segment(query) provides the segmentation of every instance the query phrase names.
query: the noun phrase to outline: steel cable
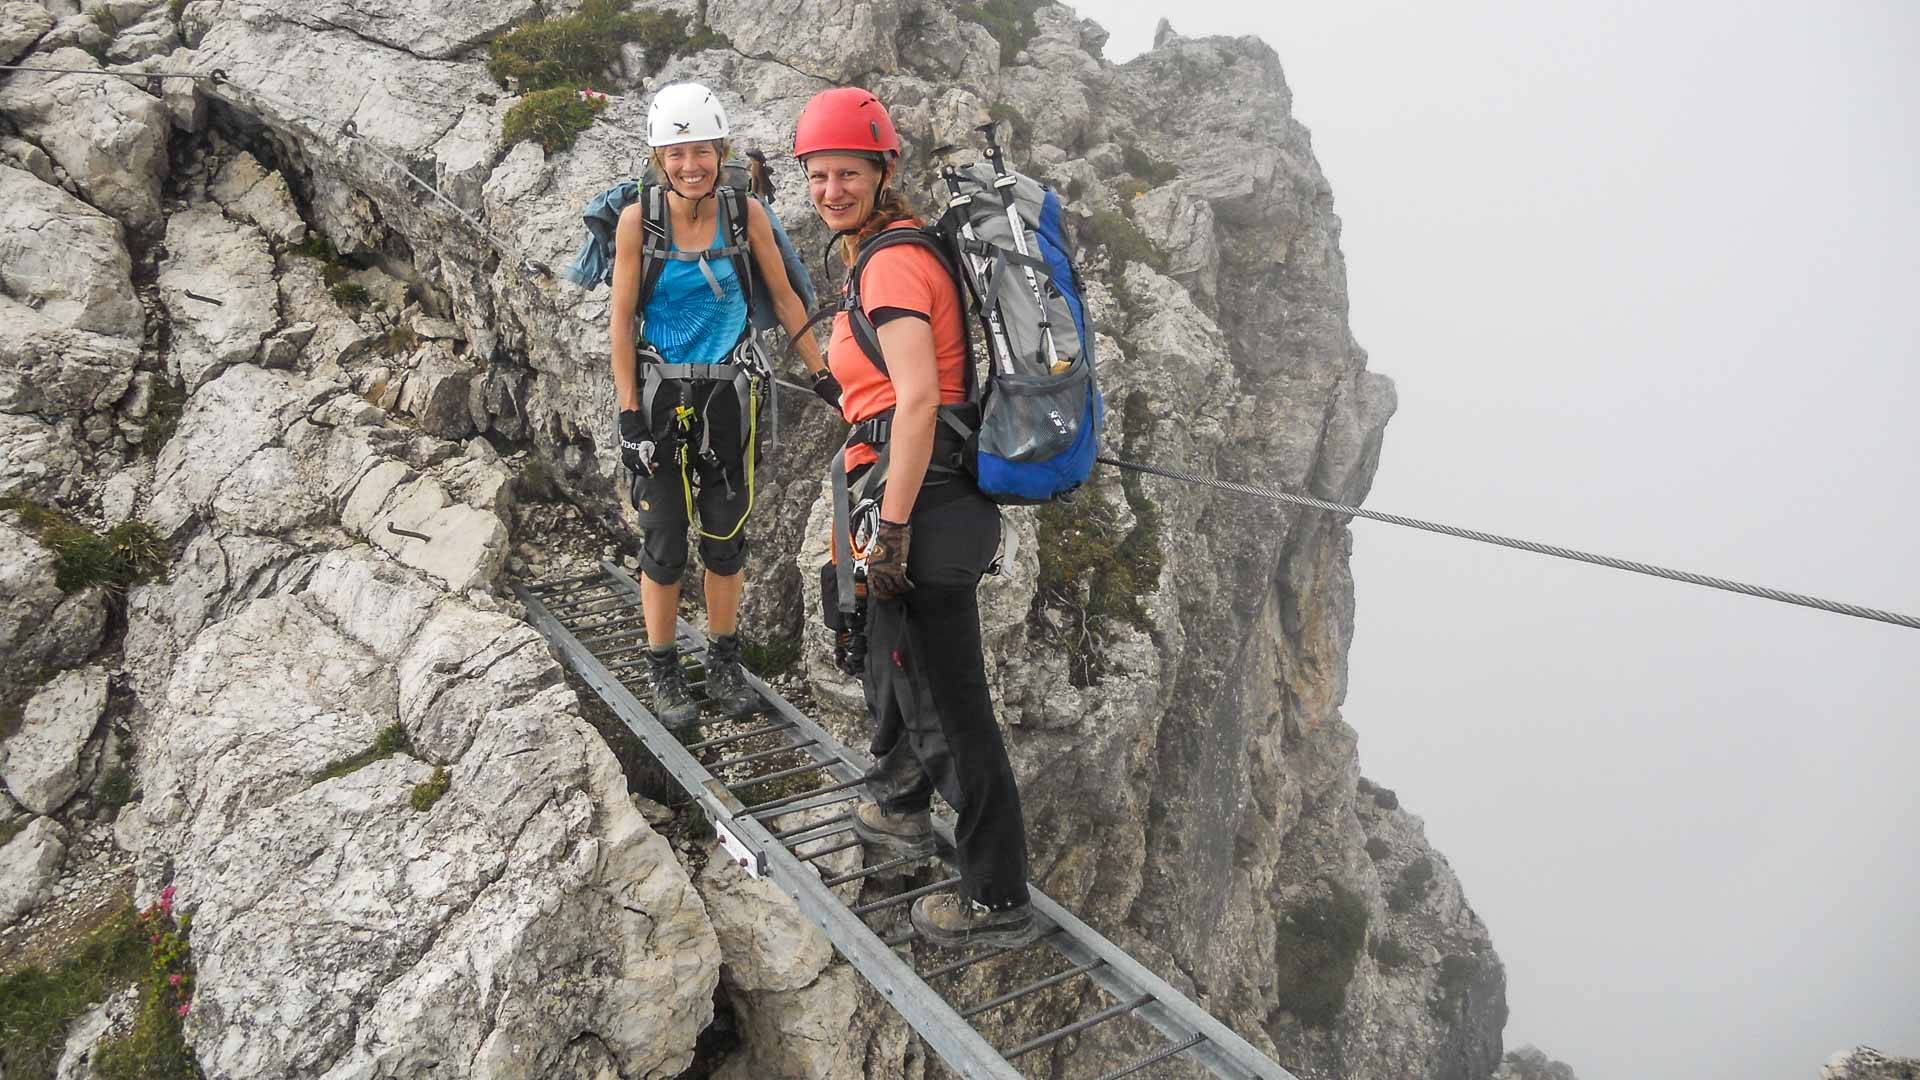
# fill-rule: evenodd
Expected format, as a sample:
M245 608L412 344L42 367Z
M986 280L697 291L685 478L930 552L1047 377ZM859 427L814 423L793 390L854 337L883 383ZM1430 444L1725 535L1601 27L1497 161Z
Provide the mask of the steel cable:
M1489 544L1792 604L1919 630L1919 617L1624 559L1330 502L1261 486L1224 480L1102 456L1096 460L1109 466L1322 511L1363 518Z

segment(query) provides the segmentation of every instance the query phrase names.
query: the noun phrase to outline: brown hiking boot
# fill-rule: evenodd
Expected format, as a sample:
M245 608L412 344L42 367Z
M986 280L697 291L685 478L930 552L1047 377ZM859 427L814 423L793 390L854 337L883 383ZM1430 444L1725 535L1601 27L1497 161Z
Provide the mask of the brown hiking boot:
M1028 904L997 911L954 893L942 893L921 898L912 905L911 923L930 943L948 948L979 944L1005 948L1018 948L1037 940L1043 928Z
M895 856L912 856L932 854L935 850L935 841L929 813L925 811L898 815L886 813L877 803L862 800L855 809L852 820L855 833L865 844Z

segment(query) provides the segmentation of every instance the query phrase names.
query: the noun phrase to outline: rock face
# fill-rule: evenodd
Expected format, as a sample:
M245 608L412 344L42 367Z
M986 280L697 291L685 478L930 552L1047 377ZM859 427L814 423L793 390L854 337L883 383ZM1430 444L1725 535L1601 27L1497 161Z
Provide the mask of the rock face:
M1548 1057L1545 1053L1530 1045L1526 1045L1505 1054L1499 1068L1494 1072L1492 1080L1579 1080L1571 1066Z
M787 146L800 105L830 81L860 80L881 95L909 140L905 176L932 207L931 145L968 144L983 112L1007 119L1014 160L1067 195L1109 411L1108 446L1125 457L1357 503L1366 495L1395 395L1349 334L1338 218L1274 53L1256 40L1159 37L1154 51L1121 67L1096 57L1105 33L1058 7L1037 10L1029 40L1000 42L948 0L792 0L775 6L643 0L638 7L704 14L733 44L664 60L631 48L608 79L621 94L566 154L497 146L504 99L475 46L541 7L527 2L284 5L187 3L172 27L143 8L102 20L65 11L34 53L60 66L97 66L88 52L227 75L220 84L150 96L133 80L17 74L0 83L5 183L54 210L85 259L6 267L0 418L0 490L69 493L103 406L134 412L162 375L123 299L124 231L165 245L153 294L167 323L166 378L189 394L175 436L115 494L179 545L168 579L128 597L125 674L141 705L142 889L171 880L194 913L202 985L195 1047L210 1076L671 1076L684 1067L722 985L745 1041L721 1075L893 1078L941 1071L775 896L710 875L695 886L627 801L611 756L580 720L539 643L487 594L506 560L511 490L495 449L529 452L553 487L602 524L630 526L616 494L602 288L583 293L527 268L572 256L583 202L643 159L644 82L696 77L720 88L742 146ZM1025 795L1036 880L1302 1077L1362 1075L1479 1080L1500 1065L1505 979L1486 932L1414 819L1360 779L1356 734L1340 717L1354 616L1345 522L1193 486L1103 472L1064 509L1007 511L1022 554L982 591L990 677ZM823 660L805 591L824 527L818 475L841 428L803 399L781 398L781 438L760 478L746 621L751 637L807 640L818 701L848 700ZM0 589L27 599L0 634L56 667L81 660L87 609L46 591L45 565L0 549ZM1115 1025L1022 1063L1035 1076L1090 1076L1147 1049ZM803 251L825 241L790 163L779 159L779 210ZM324 268L285 249L315 227L357 266ZM397 721L412 750L328 774ZM995 1039L1060 1021L1039 1006L1006 1010ZM427 179L486 226L486 240L417 189ZM39 217L0 213L0 241L26 248ZM341 271L378 303L349 311L329 295ZM451 788L423 811L411 797L439 768ZM478 434L494 443L472 455L452 441ZM5 372L55 369L73 385Z
M31 910L45 898L59 871L66 849L61 827L51 819L42 817L31 822L0 849L0 927L9 924Z
M169 126L165 105L127 80L75 74L14 73L0 88L0 109L71 177L89 203L137 230L149 230L160 222L160 183L167 169L166 143ZM40 55L48 67L101 70L101 66L84 49L68 46Z
M1915 1080L1920 1077L1920 1059L1888 1056L1870 1047L1863 1046L1836 1053L1823 1065L1819 1080Z
M24 711L20 730L0 745L0 778L13 798L36 814L53 814L80 788L80 754L106 708L109 677L104 669L93 667L62 673L31 698Z
M40 674L65 669L85 659L98 646L106 624L105 596L97 587L69 595L58 588L54 555L19 527L12 513L0 512L0 653L9 659L0 666L0 701L15 700Z

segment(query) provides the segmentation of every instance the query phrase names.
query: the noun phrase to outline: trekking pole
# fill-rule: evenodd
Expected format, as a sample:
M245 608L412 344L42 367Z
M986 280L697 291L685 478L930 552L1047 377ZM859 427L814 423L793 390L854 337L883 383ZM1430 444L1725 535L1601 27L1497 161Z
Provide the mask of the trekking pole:
M1039 323L1046 352L1040 360L1040 374L1054 373L1059 355L1054 339L1045 296L1033 268L1033 256L1026 243L1024 224L1019 215L1013 195L1013 189L1019 179L1006 169L996 136L997 122L990 120L978 128L987 143L986 155L996 175L995 186L1000 191L1016 250L1022 258L1021 267L1038 306Z
M1010 342L999 314L997 303L989 305L983 280L986 272L985 257L977 253L981 245L966 208L972 201L972 196L962 190L960 171L947 160L958 148L945 144L933 152L943 159L941 175L949 191L948 211L958 219L960 234L966 242L966 247L958 254L967 275L966 284L984 317L990 345L989 352L999 357L999 366L1003 374L1013 374L1013 355ZM997 342L997 349L990 346Z

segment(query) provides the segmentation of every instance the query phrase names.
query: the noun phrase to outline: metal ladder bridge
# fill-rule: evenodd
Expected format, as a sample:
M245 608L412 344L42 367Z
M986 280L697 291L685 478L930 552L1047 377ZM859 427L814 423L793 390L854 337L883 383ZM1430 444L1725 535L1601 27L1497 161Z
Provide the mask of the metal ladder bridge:
M860 845L852 836L851 807L872 761L844 744L749 672L762 705L728 734L685 743L656 719L628 685L641 685L647 663L639 584L618 565L604 560L596 574L511 585L536 628L709 816L725 849L751 873L774 881L823 932L842 955L893 1007L950 1069L969 1080L1020 1080L1019 1059L1100 1025L1121 1022L1150 1024L1158 1043L1147 1055L1103 1074L1101 1080L1142 1075L1157 1065L1198 1065L1222 1080L1297 1080L1112 942L1031 885L1031 903L1048 929L1025 949L990 949L918 968L896 950L919 937L911 928L883 937L867 920L899 911L918 897L953 888L960 879L939 856L891 859L840 874L821 867L819 859ZM1083 978L1111 1002L1078 1016L1072 1022L1012 1045L995 1047L970 1021L994 1009ZM977 1003L952 1002L935 988L947 975L1019 954L1043 955L1048 950L1064 959L1066 968ZM935 868L940 880L861 903L847 903L833 889L855 882L875 885L916 869ZM818 783L812 789L753 802L752 788L778 781ZM705 644L684 622L678 627L682 658L699 661ZM761 769L788 760L799 763L726 780L746 765ZM951 852L951 836L943 833L944 852Z

